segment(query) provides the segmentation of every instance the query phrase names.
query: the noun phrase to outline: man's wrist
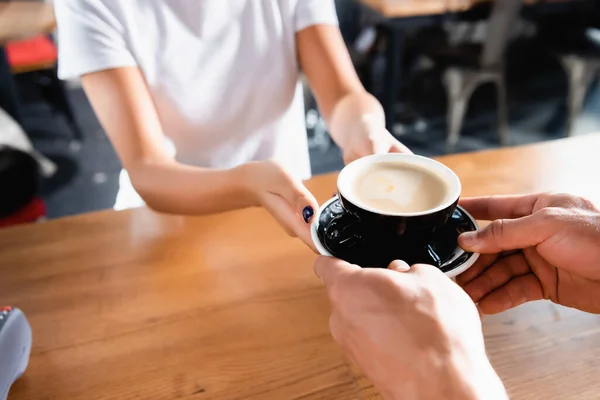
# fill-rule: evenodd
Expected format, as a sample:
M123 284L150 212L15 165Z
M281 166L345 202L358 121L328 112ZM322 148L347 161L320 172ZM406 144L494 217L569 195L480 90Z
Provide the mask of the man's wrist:
M483 400L507 400L508 398L506 391L503 384L485 354L485 353L474 358L468 359L461 357L454 359L450 368L449 380L447 384L448 389L448 393L453 395L447 397L450 399Z
M425 373L401 378L396 382L387 387L378 388L384 399L391 400L434 399L459 400L509 400L506 391L501 381L484 353L483 355L469 358L454 356L447 362L436 363L437 367L427 368Z

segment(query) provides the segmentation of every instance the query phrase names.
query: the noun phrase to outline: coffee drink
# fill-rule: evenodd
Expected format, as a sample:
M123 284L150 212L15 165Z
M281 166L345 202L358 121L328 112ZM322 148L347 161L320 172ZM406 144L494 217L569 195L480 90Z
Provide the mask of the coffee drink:
M397 162L382 162L372 164L357 176L352 189L355 198L358 204L383 213L418 213L434 209L444 203L447 199L449 190L447 184L436 174L418 166Z

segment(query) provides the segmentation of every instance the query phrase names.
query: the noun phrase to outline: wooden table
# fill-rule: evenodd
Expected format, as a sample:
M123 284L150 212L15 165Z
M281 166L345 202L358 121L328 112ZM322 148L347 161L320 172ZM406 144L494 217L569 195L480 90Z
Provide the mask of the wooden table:
M492 0L358 0L363 4L378 12L383 16L387 18L402 18L424 16L439 14L462 12L467 10L481 3L488 3ZM555 3L573 1L582 1L580 0L524 0L525 4Z
M10 40L22 39L42 34L49 33L54 30L56 26L56 22L52 3L33 1L13 1L6 3L0 3L0 43L3 44Z
M34 329L34 346L27 374L14 385L9 400L58 399L355 399L377 398L373 387L344 360L328 333L329 305L323 289L312 270L313 255L298 241L288 238L263 209L244 210L216 216L192 218L159 215L144 208L121 212L107 211L0 231L0 304L14 304L25 311ZM483 320L489 355L514 399L597 399L600 392L600 318L541 301ZM465 195L524 193L554 189L581 194L599 202L600 134L531 146L440 158L462 178ZM329 174L310 181L308 185L323 202L335 188L335 177Z

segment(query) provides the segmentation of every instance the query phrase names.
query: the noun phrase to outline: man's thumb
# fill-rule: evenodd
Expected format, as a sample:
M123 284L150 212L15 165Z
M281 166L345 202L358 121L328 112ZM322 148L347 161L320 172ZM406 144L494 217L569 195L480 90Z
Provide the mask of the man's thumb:
M502 219L496 220L481 230L463 233L459 238L458 243L465 251L475 252L485 254L494 254L504 251L522 249L535 246L544 241L547 237L547 222L537 214L516 219Z
M314 268L315 273L322 281L325 285L329 287L334 284L340 276L353 272L360 269L360 267L332 257L321 256L315 261Z

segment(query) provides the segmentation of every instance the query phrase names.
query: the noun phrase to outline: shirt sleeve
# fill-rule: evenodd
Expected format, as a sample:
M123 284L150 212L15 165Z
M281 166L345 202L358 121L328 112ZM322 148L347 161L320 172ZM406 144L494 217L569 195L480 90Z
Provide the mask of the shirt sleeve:
M58 74L61 79L70 79L86 74L112 68L133 66L137 65L135 59L129 50L125 38L125 28L115 14L115 7L118 7L118 0L109 5L103 0L54 0L57 23L59 59Z
M295 15L295 28L296 32L300 31L310 26L322 24L338 26L338 18L334 0L296 0Z

